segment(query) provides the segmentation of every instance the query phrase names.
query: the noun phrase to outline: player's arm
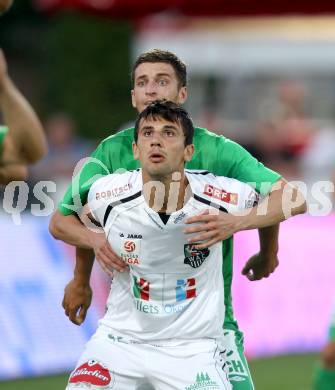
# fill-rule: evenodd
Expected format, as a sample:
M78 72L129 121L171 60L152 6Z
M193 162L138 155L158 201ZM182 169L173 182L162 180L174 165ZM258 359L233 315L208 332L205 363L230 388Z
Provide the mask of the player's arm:
M93 249L95 238L96 240L96 233L88 229L80 220L76 215L72 214L66 216L62 215L60 211L56 210L52 216L49 225L49 230L51 234L55 239L63 241L70 245L76 246L76 247L84 249Z
M89 168L90 162L86 166L86 172L83 172L73 180L78 184L83 193L80 197L80 205L75 209L77 214L80 215L80 219L75 216L75 214L63 215L61 210L74 210L74 205L65 207L62 201L62 208L56 211L53 215L50 222L49 229L54 238L61 240L71 245L84 249L90 249L94 251L96 258L103 269L107 274L111 275L113 269L123 272L125 268L125 264L113 250L107 240L103 230L97 231L96 226L92 226L88 229L81 221L89 222L87 218L87 214L91 214L91 220L95 219L101 226L107 204L103 199L97 200L95 194L95 188L99 187L100 183L104 181L101 177L101 165L95 163ZM93 184L85 179L93 175L97 177L100 176L101 180L97 180ZM81 205L81 201L89 201L83 208ZM73 192L72 185L65 196ZM73 195L70 202L75 204ZM106 176L106 170L103 175ZM82 181L79 177L84 178Z
M62 303L65 313L74 324L81 325L85 320L88 308L91 304L92 296L92 290L90 284L90 278L94 261L94 251L80 248L76 248L76 262L73 279L66 285L64 292L64 297Z
M241 181L245 183L252 183L260 194L266 196L269 191L275 189L276 183L282 176L267 168L241 146L233 141L222 138L218 150L218 159L226 158L223 162L229 169L228 173L223 174ZM264 277L268 277L275 270L279 263L278 258L278 245L279 223L274 225L258 228L260 245L260 251L251 257L247 262L242 272L249 280L258 280Z
M80 219L73 215L64 216L57 210L52 217L49 226L49 230L54 238L63 241L80 249L87 250L94 254L100 265L107 274L112 275L112 270L115 269L120 272L124 272L126 265L113 250L107 240L104 231L98 232L88 228L82 223ZM82 268L80 266L77 271L78 275L80 273Z
M246 263L242 270L242 274L246 276L250 281L260 280L264 277L269 277L271 273L273 273L279 264L278 253L278 244L279 228L279 224L275 224L275 225L263 228L258 229L259 236L260 248L259 252L250 257Z
M237 215L219 212L219 214L213 215L208 210L200 215L188 219L185 223L195 225L186 229L184 233L191 234L198 233L188 240L190 243L199 242L204 242L197 246L200 250L228 238L238 231L271 226L283 221L291 216L297 215L305 212L307 208L305 199L299 190L295 187L287 183L284 179L280 179L273 188L270 193L261 203L248 210L244 215Z
M93 249L95 237L92 231L85 226L80 219L79 216L83 214L83 210L87 202L89 191L94 182L100 178L109 174L108 168L102 163L101 159L105 153L102 142L81 167L78 173L74 175L72 181L67 190L57 209L52 216L50 221L49 230L55 239L61 240L71 245L86 249Z
M5 126L1 126L0 129L0 184L5 185L12 181L17 181L26 180L28 174L28 170L25 164L21 164L16 162L4 164L3 161L3 154L10 156L11 159L18 160L17 150L14 146L13 140L11 139L11 135L8 134L8 128Z
M13 2L13 0L0 0L0 15L4 12L8 10L11 6Z
M34 163L43 157L47 151L47 145L45 135L41 124L36 114L29 103L17 88L9 76L7 70L7 64L3 53L0 48L0 108L4 118L5 123L9 129L9 134L15 143L16 147L20 154L20 161L13 161L13 156L4 153L2 160L2 164L19 162L29 164Z
M332 320L329 331L329 335L327 343L324 347L321 352L321 359L323 367L328 370L335 370L335 313L334 311Z
M27 179L28 175L28 171L26 166L25 165L15 164L11 164L13 165L0 166L0 184L5 185L9 184L12 181L23 181Z

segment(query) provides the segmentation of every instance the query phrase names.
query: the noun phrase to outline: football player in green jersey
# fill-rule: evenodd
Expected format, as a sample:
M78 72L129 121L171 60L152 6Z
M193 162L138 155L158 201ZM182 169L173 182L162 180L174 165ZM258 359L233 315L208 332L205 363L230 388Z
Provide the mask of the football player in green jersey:
M50 230L54 237L77 247L77 257L74 278L66 287L63 303L66 315L75 323L79 324L83 322L91 299L91 290L89 284L90 275L95 255L103 269L110 274L113 268L121 272L125 270L125 265L108 244L104 236L88 230L75 216L81 212L81 206L86 204L88 191L93 182L100 177L122 168L127 170L138 169L138 162L133 159L132 148L134 128L129 128L107 138L100 144L75 177L53 217L50 224ZM278 222L285 219L282 207L282 200L285 182L280 175L265 167L239 145L223 136L219 136L202 128L195 128L194 139L195 150L194 157L185 167L192 169L204 169L218 175L231 177L244 182L254 183L258 192L265 195L272 189L268 198L268 212L264 215L254 215L254 225L248 228L259 228L260 242L260 251L247 262L242 272L251 280L257 280L270 275L278 265ZM223 273L225 288L225 296L226 314L224 328L231 341L229 347L231 360L229 366L231 383L236 390L254 389L243 350L243 337L239 330L233 314L231 292L233 242L231 235L240 229L239 219L232 219L228 214L216 216L204 215L192 219L190 223L200 222L200 228L190 226L190 232L196 230L205 245L224 240L224 250ZM186 73L186 65L172 53L156 49L140 55L134 65L132 75L133 82L132 105L140 112L154 100L165 99L181 104L187 99ZM295 205L291 215L302 212L307 208L300 192L294 189ZM116 189L124 192L128 189Z
M0 126L0 184L6 185L13 180L24 180L27 175L27 165L34 163L46 154L46 140L42 126L37 116L30 105L18 90L9 76L7 70L7 64L2 50L0 48L0 107L6 126Z
M314 381L315 379L314 388L316 390L331 390L335 389L335 309L332 316L328 337L328 340L325 346L321 352L321 360L316 370Z

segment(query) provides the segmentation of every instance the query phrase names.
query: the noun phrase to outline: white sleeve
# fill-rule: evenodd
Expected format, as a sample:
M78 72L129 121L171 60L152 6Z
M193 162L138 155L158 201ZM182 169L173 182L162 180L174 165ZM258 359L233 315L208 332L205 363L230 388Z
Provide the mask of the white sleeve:
M259 201L259 195L255 189L251 187L251 186L242 182L239 182L240 189L239 192L238 209L240 210L244 209L251 208L257 205Z
M226 193L226 197L227 201L232 209L243 210L241 209L251 208L258 204L259 200L259 195L255 189L249 185L238 180L224 177L217 176L218 181L219 180L221 187L225 189Z
M104 216L107 208L110 202L105 197L101 196L105 191L104 191L110 181L105 176L95 182L91 187L88 194L88 205L91 213L94 219L103 227Z

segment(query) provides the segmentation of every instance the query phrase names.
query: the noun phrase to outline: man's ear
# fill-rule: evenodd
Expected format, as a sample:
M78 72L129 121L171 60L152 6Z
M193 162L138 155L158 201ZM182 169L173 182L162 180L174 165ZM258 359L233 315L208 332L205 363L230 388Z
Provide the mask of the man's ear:
M132 107L136 109L136 105L135 98L134 93L135 95L134 89L132 89L131 92L131 97Z
M194 153L194 144L190 144L186 146L184 150L184 161L187 162L191 161L192 158Z
M178 104L184 104L188 97L188 93L187 88L186 86L182 87L181 87L178 93Z
M133 141L132 146L134 159L137 160L139 159L139 150L137 144L136 145L135 141Z

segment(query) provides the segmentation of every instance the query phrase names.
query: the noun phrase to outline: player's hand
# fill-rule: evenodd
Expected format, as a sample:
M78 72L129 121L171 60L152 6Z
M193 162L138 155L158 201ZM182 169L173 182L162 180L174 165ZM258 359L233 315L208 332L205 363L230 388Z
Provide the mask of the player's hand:
M260 252L251 257L247 262L242 270L242 274L246 276L250 281L254 281L269 277L271 273L273 273L279 264L279 262L277 254L269 254L267 255Z
M335 341L330 341L323 349L321 353L321 358L324 368L331 370L334 370L335 368Z
M73 278L66 286L64 292L64 297L62 303L66 316L68 316L71 322L77 325L81 325L85 320L88 308L90 307L92 298L92 290L89 283L84 283L80 282Z
M105 272L111 277L113 277L113 270L116 270L120 272L123 272L128 269L127 265L121 258L121 257L116 254L109 243L104 233L92 233L93 237L92 238L92 246L95 253L96 258L104 272Z
M197 233L188 240L189 243L201 243L195 247L198 249L204 249L216 243L224 240L230 237L239 230L239 222L241 217L235 216L234 215L220 212L219 214L210 214L210 210L205 210L200 214L186 220L186 224L194 225L185 229L183 233L190 234Z

